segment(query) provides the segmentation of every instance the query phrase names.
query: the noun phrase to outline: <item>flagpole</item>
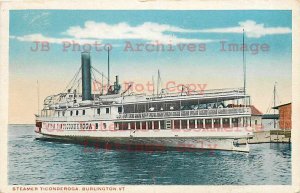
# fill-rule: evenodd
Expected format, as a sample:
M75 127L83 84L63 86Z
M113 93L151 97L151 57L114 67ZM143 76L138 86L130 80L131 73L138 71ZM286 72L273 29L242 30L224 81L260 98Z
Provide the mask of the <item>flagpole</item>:
M38 111L37 115L39 115L40 111L39 102L40 99L38 98L40 98L39 93L39 82L37 79L37 99L38 97L37 104Z
M243 28L243 82L244 86L243 84L244 96L244 108L248 107L247 106L246 101L247 100L246 97L246 68L245 53L245 33ZM243 120L243 126L246 126L245 120L246 121L244 117Z
M243 30L243 72L244 76L243 74L244 78L244 85L243 86L244 90L244 94L246 94L246 69L245 54L245 39L244 28Z

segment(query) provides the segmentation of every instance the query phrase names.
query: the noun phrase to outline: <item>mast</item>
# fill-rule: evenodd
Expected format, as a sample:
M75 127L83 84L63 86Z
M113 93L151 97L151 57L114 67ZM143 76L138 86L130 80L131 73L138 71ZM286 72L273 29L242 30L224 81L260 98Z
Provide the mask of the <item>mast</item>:
M101 91L102 96L103 95L103 91L104 87L103 82L103 73L102 71L102 75L101 78L102 76L101 81L101 88L102 86Z
M244 99L244 108L248 107L247 106L246 101L246 68L245 53L245 33L243 28L243 83ZM247 118L243 117L243 126L245 126L246 119Z
M154 80L154 76L152 76L152 80L153 88L152 94L154 97L155 90L154 86L155 82Z
M275 82L273 90L273 100L274 104L273 104L275 108L276 106L276 86L277 82ZM276 128L276 121L274 118L274 128ZM276 111L274 107L273 112L275 118L275 111Z
M246 94L246 69L245 54L245 39L244 34L245 36L244 32L244 28L243 30L243 68L244 82L243 80L244 84L243 86L244 90L244 94Z
M160 72L158 68L158 72L157 83L157 96L159 93L159 85L161 80L160 79Z
M37 79L37 96L38 100L37 100L38 114L37 112L38 116L40 112L39 101L40 96L39 95L39 83Z
M110 57L109 56L110 52L109 54L110 49L108 46L108 58L107 56L108 64L108 82L107 86L109 89L110 83Z

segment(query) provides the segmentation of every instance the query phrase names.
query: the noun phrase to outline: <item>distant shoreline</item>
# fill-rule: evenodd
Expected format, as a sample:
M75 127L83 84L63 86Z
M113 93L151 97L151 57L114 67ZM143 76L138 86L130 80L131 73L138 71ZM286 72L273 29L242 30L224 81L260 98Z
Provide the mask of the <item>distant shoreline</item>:
M10 126L17 125L34 125L34 122L33 124L29 124L28 122L28 124L24 123L10 123L7 125L12 125Z

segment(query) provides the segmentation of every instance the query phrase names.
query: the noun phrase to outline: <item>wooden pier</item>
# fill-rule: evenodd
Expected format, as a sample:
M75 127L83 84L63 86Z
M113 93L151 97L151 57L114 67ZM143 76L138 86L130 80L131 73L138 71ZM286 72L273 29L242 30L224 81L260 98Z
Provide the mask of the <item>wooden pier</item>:
M273 130L269 131L264 131L254 132L254 136L252 139L248 139L248 142L251 144L264 143L291 143L291 131L289 130ZM239 143L245 143L245 140L239 140Z

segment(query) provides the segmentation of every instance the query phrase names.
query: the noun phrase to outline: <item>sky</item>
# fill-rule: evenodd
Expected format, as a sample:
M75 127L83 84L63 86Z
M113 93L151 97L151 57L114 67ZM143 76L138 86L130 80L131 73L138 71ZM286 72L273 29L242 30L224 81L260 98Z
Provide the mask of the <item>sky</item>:
M124 88L124 82L134 82L133 86L134 92L147 92L146 83L157 77L157 72L159 68L161 79L161 87L174 86L182 84L199 85L206 85L204 89L234 88L243 87L243 52L239 50L230 51L229 44L242 45L244 32L246 67L247 92L251 97L251 101L261 112L266 113L271 106L273 95L273 88L276 81L277 93L277 104L290 102L292 94L291 87L292 82L291 77L292 68L291 63L291 55L292 23L290 11L198 11L167 11L163 10L133 11L111 11L31 10L11 10L10 15L9 70L10 80L9 123L34 123L34 116L41 107L46 96L62 92L80 67L80 53L85 49L91 51L92 66L107 75L107 53L104 46L111 45L110 58L111 77L119 75L121 84ZM50 43L41 50L41 45L36 49L36 41ZM141 91L140 87L134 87L139 84L145 88ZM39 98L38 96L37 81L39 82ZM163 50L157 45L164 45Z

